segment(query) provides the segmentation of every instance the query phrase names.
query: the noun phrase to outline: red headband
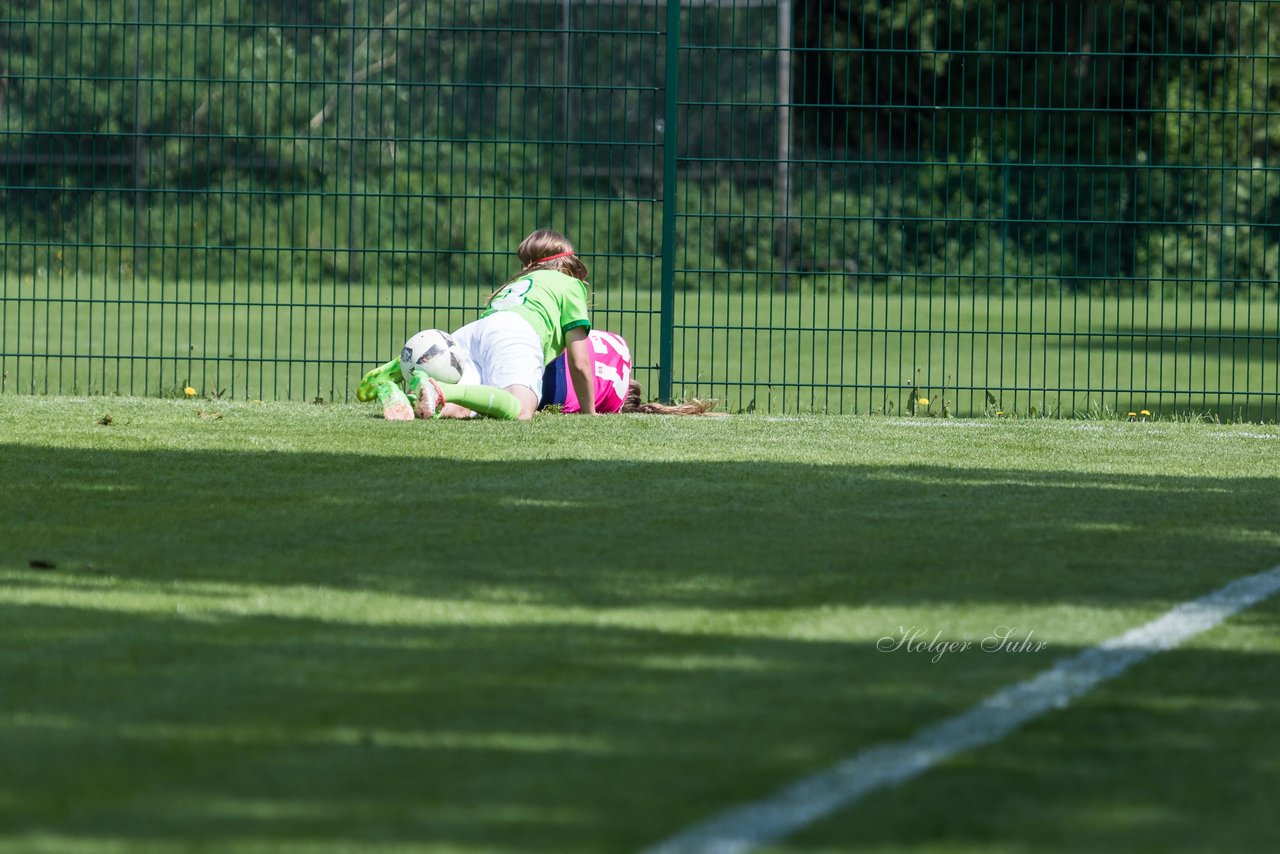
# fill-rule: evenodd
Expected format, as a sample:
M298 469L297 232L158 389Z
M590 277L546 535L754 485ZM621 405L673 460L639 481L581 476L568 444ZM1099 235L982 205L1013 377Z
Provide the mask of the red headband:
M575 254L573 251L560 252L562 253L555 254L536 260L533 264L539 264L560 258L571 256Z

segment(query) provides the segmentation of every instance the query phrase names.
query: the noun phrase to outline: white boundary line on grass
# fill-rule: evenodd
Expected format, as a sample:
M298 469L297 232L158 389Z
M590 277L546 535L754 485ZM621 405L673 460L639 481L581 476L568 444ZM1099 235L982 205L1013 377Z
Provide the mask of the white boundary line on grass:
M959 753L993 743L1034 718L1067 705L1102 682L1118 676L1135 663L1175 647L1280 591L1279 567L1239 579L1203 597L1179 605L1158 618L1064 660L1032 678L999 691L964 712L922 729L905 741L869 748L826 770L789 784L768 798L723 812L648 849L646 854L686 854L693 851L737 854L777 840L855 802L870 792L909 780Z

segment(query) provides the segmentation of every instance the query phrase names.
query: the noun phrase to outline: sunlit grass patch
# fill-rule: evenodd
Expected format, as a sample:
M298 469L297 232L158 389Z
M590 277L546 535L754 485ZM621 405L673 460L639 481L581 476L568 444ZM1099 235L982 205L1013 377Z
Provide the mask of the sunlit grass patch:
M724 419L542 416L529 423L385 423L370 407L173 399L1 397L0 669L1 847L178 850L198 842L219 848L634 850L712 813L965 708L983 696L1243 574L1280 563L1275 427L1156 422L735 416ZM965 798L951 804L927 777L798 838L831 848L854 832L874 847L984 844L1055 850L1083 821L1092 841L1158 848L1173 838L1136 818L1177 804L1179 838L1207 848L1256 844L1269 826L1270 806L1215 784L1278 748L1271 722L1274 607L1264 607L1141 669L1080 706L1040 721L1024 741L979 752L939 774L963 774ZM944 655L876 648L901 630L976 645ZM993 655L976 646L1004 626L1046 645L1035 652ZM1218 755L1195 749L1203 713L1231 726L1233 746ZM1016 821L980 823L979 802L1007 804ZM1137 778L1161 779L1162 801L1132 788ZM1243 769L1245 781L1266 776L1261 760ZM1095 813L1105 793L1112 820Z

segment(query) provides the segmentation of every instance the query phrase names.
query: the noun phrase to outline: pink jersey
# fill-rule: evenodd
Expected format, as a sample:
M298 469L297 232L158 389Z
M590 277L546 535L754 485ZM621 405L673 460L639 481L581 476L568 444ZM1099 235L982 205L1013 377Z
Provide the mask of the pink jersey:
M622 408L630 381L632 365L629 347L625 339L614 333L592 329L587 337L591 346L594 369L595 405L597 413L616 413ZM580 411L579 401L568 372L568 353L562 355L565 396L562 412L573 413Z

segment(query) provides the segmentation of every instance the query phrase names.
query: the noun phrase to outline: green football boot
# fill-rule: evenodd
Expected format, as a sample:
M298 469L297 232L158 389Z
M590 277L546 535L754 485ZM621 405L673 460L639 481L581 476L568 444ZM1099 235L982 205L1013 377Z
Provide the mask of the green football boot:
M420 369L416 369L411 376L409 382L410 392L413 403L413 410L419 418L428 419L439 417L440 412L446 403L440 384Z
M411 421L415 418L413 405L398 384L389 380L384 380L376 386L375 393L378 400L382 405L385 420Z
M394 359L366 373L360 382L356 394L357 401L366 402L378 399L378 387L380 383L385 382L397 383L401 377L401 371L398 359Z

